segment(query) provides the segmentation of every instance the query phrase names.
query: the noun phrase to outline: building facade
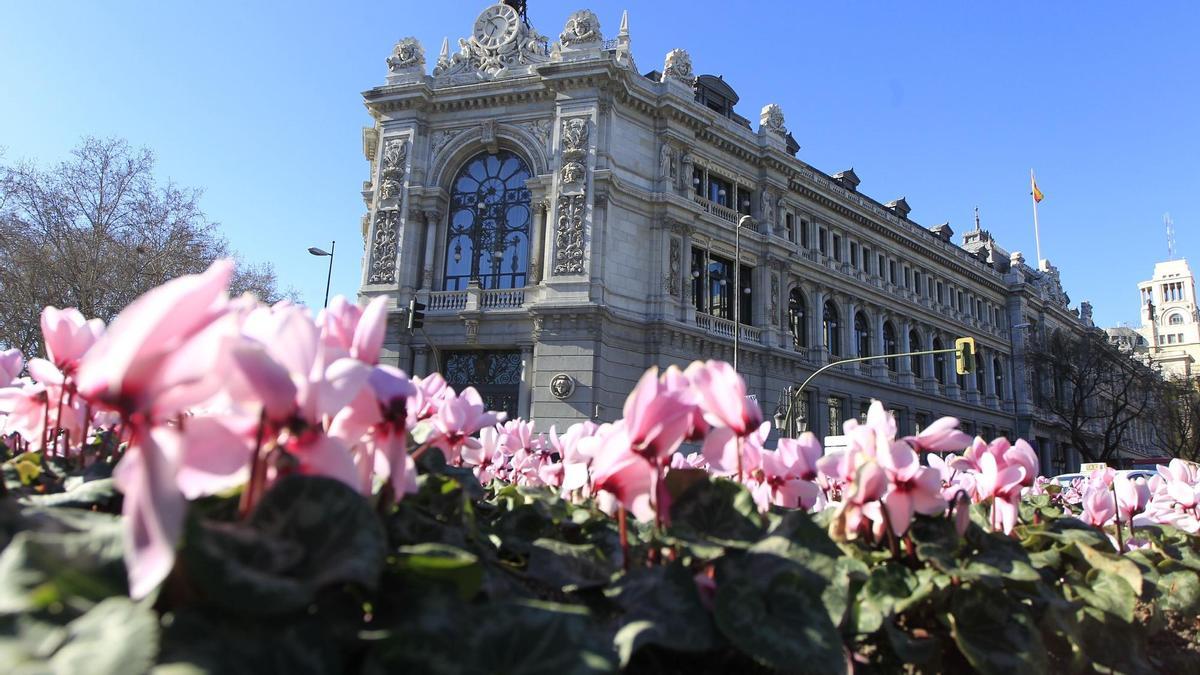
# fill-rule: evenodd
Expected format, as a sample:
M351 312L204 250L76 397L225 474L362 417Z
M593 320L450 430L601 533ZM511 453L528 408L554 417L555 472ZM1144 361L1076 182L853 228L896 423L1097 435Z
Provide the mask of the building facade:
M1160 366L1165 376L1191 378L1200 375L1197 368L1200 358L1200 316L1198 312L1195 279L1185 258L1156 263L1152 279L1139 283L1139 293L1141 308L1141 326L1138 332L1144 341L1143 347L1151 362Z
M387 82L363 94L374 124L362 134L372 174L361 191L365 202L362 295L394 299L385 358L418 375L439 369L454 386L475 385L493 407L535 419L543 429L584 419L607 421L620 417L623 400L646 368L706 359L734 360L767 415L791 410L800 427L832 435L877 397L896 413L901 433L913 433L941 415L954 415L973 433L1027 438L1037 444L1047 472L1070 469L1075 462L1052 421L1039 413L1024 355L1029 331L1093 329L1088 305L1072 310L1053 266L1042 260L1036 268L1002 249L977 223L958 246L948 223L926 228L911 220L904 197L882 203L864 194L853 169L827 175L804 162L779 105L763 105L757 127L736 112L737 91L720 77L695 73L687 51L671 50L657 70L641 71L635 63L627 15L613 40L604 38L598 17L586 9L572 14L555 42L537 33L515 2L485 7L454 54L445 41L430 73L418 40L403 38L387 60ZM835 367L814 380L789 408L787 390L833 359L950 348L959 336L973 336L978 346L975 374L956 376L953 354L901 357ZM424 332L405 332L403 308L414 298L427 305Z

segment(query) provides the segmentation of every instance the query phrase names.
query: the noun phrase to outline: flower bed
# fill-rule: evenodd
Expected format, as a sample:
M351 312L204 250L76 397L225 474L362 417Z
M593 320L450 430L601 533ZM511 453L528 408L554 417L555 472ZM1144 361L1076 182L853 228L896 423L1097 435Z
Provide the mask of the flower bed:
M929 672L1198 672L1199 553L1196 467L1177 460L1147 481L1103 470L1066 487L1040 479L1036 454L1022 441L971 439L948 417L916 436L899 438L891 415L875 402L864 423L846 423L846 448L827 454L811 433L765 448L769 427L732 368L717 361L647 373L631 393L617 423L545 430L486 410L475 390L453 391L438 374L420 379L379 363L386 311L381 299L361 309L338 299L313 322L302 308L225 297L230 267L219 263L204 274L176 280L138 299L108 329L69 310L45 310L46 359L30 359L24 379L20 354L0 353L0 415L6 439L0 531L0 662L33 671L132 672L193 666L212 672L892 672L905 668Z

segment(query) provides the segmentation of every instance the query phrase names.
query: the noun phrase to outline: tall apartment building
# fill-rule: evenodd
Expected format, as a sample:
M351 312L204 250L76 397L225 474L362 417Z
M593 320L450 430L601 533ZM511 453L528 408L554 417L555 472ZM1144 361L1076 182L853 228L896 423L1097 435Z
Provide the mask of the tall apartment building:
M673 49L657 69L638 69L626 15L614 39L604 38L598 16L585 10L571 14L556 42L539 34L524 17L523 2L487 6L453 53L445 41L430 73L416 38L401 39L387 59L387 81L362 95L375 124L362 135L372 174L361 191L365 202L362 296L387 295L395 301L386 357L412 373L440 370L454 386L475 385L494 407L550 425L619 418L624 399L645 368L705 359L734 360L768 416L780 409L783 392L832 359L950 348L958 336L974 336L979 347L974 375L956 376L952 354L897 358L833 368L807 387L795 412L801 425L822 434L839 434L843 420L861 414L875 397L896 412L902 433L914 432L941 415L955 415L973 433L1026 437L1037 444L1047 470L1064 470L1075 462L1054 423L1036 410L1024 354L1029 331L1091 329L1090 306L1070 309L1056 269L1045 261L1031 268L1018 253L1007 254L978 223L956 246L949 223L926 227L911 220L905 198L881 202L865 194L853 169L828 174L804 163L779 105L763 105L756 126L736 111L738 93L719 76L695 73L687 51ZM428 305L425 333L403 331L402 310L413 297Z

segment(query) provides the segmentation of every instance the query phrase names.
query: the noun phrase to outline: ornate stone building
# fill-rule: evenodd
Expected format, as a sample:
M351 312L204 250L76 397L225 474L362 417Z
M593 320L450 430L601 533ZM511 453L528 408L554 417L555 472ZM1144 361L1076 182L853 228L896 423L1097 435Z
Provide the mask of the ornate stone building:
M1198 309L1195 280L1185 258L1156 263L1152 279L1139 284L1141 308L1141 327L1138 332L1143 340L1142 346L1152 363L1159 365L1166 376L1191 378L1200 375L1200 313Z
M397 366L419 374L440 369L455 386L474 384L495 406L549 425L617 418L627 393L646 368L710 358L732 360L737 332L738 368L769 416L785 391L831 359L952 347L956 336L974 335L979 346L975 375L957 376L952 355L896 358L833 368L806 388L797 417L818 433L840 433L841 422L864 411L874 396L896 411L902 433L914 432L941 415L957 415L971 432L1022 436L1037 441L1047 467L1066 469L1070 459L1055 442L1055 429L1035 411L1023 359L1024 330L1090 326L1089 309L1070 310L1054 267L1031 268L977 226L956 246L949 223L927 228L911 220L904 197L881 203L863 193L853 169L829 175L805 163L778 104L763 105L757 127L734 111L739 96L721 77L695 73L688 52L675 48L649 73L635 66L627 15L613 39L604 38L598 17L586 9L573 13L555 41L536 32L516 8L501 3L486 8L453 54L445 41L431 73L415 38L401 40L387 60L387 82L363 94L375 124L363 132L371 176L362 193L366 206L362 296L387 294L397 308L386 348ZM414 297L428 305L425 334L403 331L403 307Z

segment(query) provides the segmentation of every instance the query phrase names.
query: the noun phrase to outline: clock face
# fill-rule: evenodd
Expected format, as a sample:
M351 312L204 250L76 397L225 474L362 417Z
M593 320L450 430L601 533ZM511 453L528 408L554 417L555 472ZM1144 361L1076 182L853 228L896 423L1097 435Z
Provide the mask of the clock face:
M514 9L507 5L494 5L484 10L476 21L474 32L474 36L477 42L488 48L495 48L513 39L518 31L519 19Z

